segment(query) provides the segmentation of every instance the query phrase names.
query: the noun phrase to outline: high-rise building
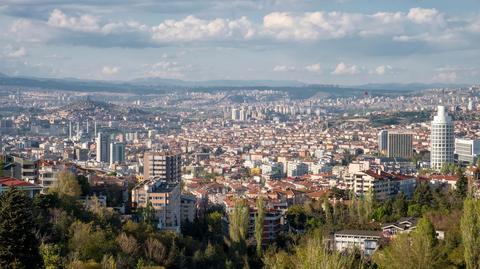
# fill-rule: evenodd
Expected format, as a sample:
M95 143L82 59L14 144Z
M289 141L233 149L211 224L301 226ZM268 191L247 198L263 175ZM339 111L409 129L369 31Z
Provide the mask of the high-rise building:
M386 153L387 152L388 142L388 131L386 130L381 130L378 134L378 151L382 153Z
M125 162L125 144L121 142L113 142L111 143L110 144L110 164L117 163L117 164L121 164Z
M96 141L96 158L97 162L108 163L109 163L110 159L110 136L107 134L99 132L97 136Z
M388 157L393 158L403 158L408 159L413 157L413 134L409 133L395 132L389 132L387 142L387 153Z
M448 114L444 106L438 106L438 111L431 124L431 139L430 143L431 149L431 168L438 170L440 170L443 165L447 163L454 163L454 127L452 119Z
M455 141L455 153L458 163L463 164L471 164L475 163L477 159L480 154L480 140L474 139L462 139L456 138Z
M181 176L182 163L180 154L169 152L161 151L159 152L149 152L145 153L144 158L144 179L146 180L152 178L168 181L166 182L180 182Z

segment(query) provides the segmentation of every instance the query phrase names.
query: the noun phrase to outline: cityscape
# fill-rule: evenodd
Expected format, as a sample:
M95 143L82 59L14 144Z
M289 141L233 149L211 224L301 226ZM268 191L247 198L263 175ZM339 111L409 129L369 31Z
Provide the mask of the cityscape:
M386 4L382 1L253 1L169 1L114 1L0 0L0 129L0 268L81 268L117 269L206 268L329 269L480 268L480 65L476 60L480 54L480 3L468 0L452 4L428 0Z

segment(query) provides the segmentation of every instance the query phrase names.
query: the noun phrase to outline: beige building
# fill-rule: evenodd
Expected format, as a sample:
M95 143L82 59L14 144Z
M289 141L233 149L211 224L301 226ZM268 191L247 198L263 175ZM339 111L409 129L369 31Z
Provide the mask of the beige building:
M149 200L155 210L155 215L158 220L158 228L160 229L173 230L179 233L182 219L181 216L181 197L180 184L176 182L168 182L163 180L151 179L146 179L132 189L132 202L134 207L141 208L146 208Z

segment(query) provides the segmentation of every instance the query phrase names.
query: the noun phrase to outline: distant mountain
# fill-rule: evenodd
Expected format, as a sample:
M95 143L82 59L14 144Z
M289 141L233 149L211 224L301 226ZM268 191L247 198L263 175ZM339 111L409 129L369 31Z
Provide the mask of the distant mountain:
M172 79L152 78L142 78L138 79L135 79L129 82L136 84L155 86L173 86L196 87L264 87L299 87L304 86L307 84L298 81L282 80L277 81L275 80L218 80L196 81L189 81Z
M457 84L433 83L429 84L417 83L408 83L404 84L400 83L392 83L376 84L372 83L368 84L352 86L354 88L369 90L374 90L397 91L414 91L430 89L443 88L448 88L455 87L453 88L461 87L465 87L469 85L463 84Z
M2 73L0 73L0 78L4 78L8 77L8 76Z

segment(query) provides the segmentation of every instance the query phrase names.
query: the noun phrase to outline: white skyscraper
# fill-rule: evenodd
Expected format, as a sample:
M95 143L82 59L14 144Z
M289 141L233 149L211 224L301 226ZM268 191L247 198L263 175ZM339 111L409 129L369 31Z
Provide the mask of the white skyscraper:
M386 153L388 146L388 131L386 130L381 130L378 134L378 151L382 153Z
M442 166L446 163L454 163L454 127L452 119L448 114L444 106L438 106L438 110L437 114L434 118L431 125L431 140L430 144L431 148L431 166L433 169L440 170Z

